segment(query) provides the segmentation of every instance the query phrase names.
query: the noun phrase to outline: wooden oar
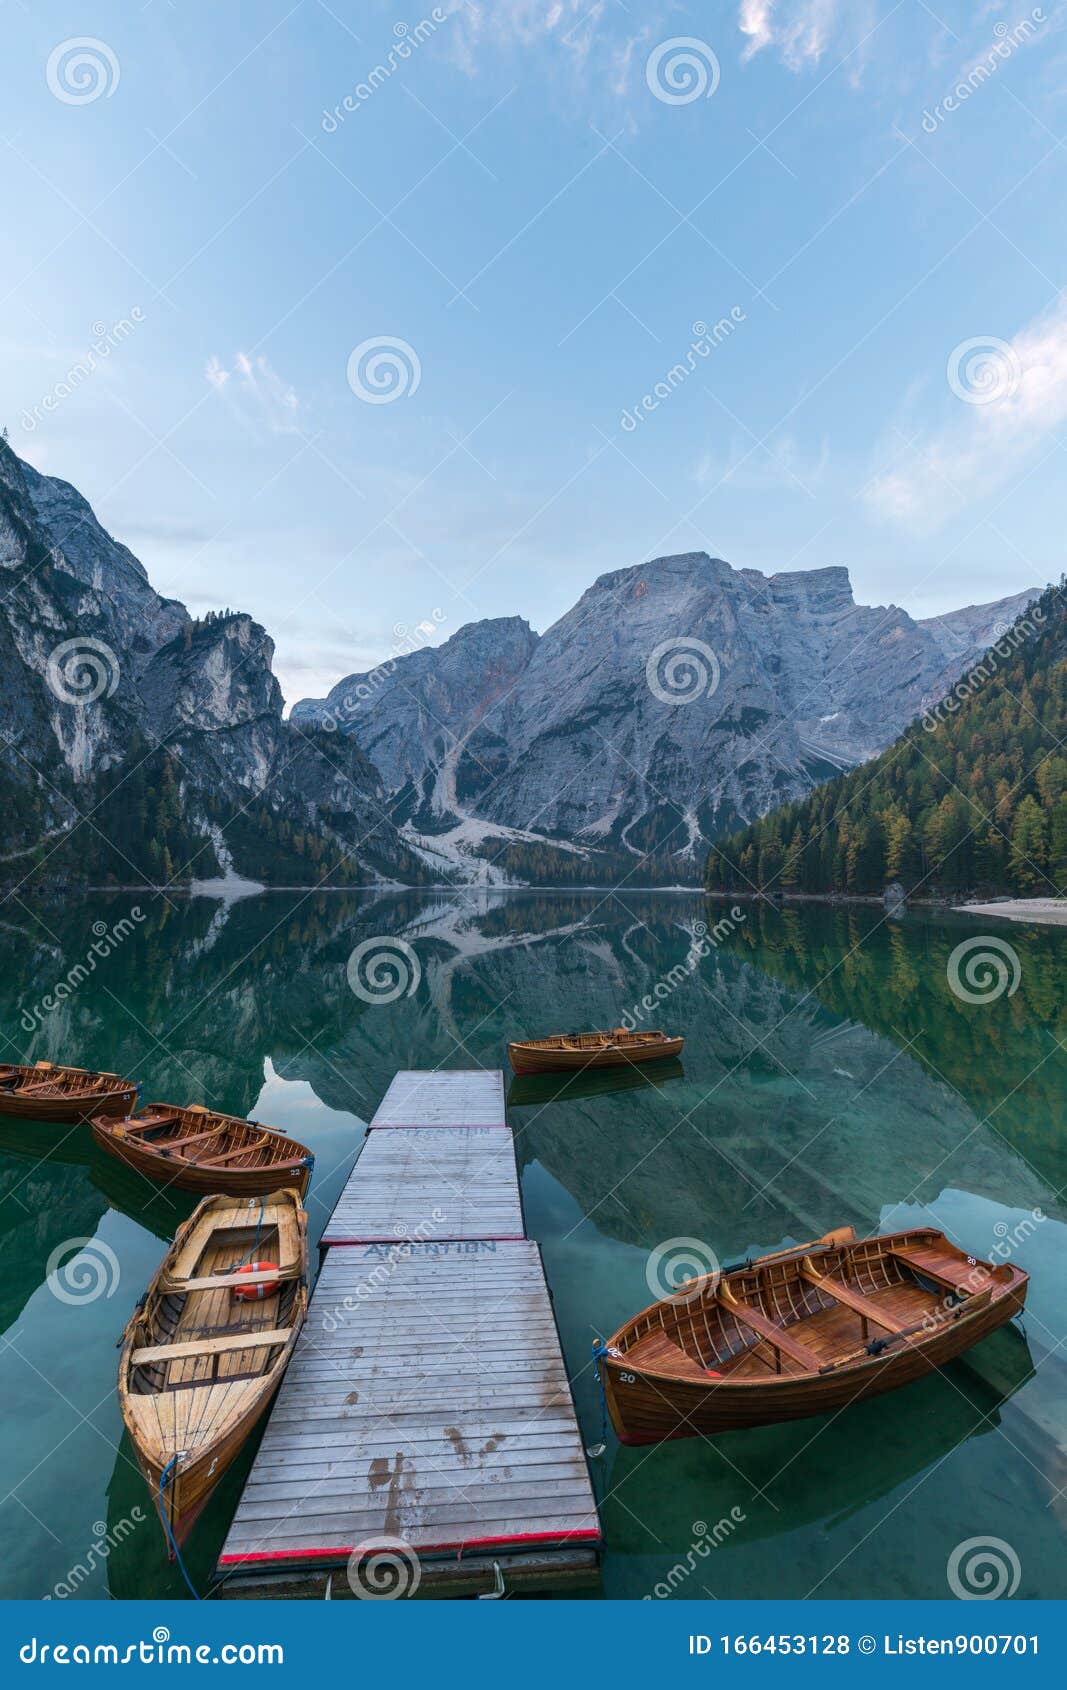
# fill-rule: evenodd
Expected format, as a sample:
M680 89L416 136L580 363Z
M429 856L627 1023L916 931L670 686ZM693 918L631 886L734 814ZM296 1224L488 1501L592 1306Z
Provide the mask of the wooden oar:
M937 1325L930 1326L930 1314L934 1311L929 1311L924 1319L894 1334L878 1339L824 1365L819 1370L821 1374L832 1371L849 1362L872 1356L877 1357L896 1342L910 1342L921 1333L930 1338L936 1335ZM968 1299L958 1307L952 1318L959 1319L966 1312L971 1313L990 1301L992 1294L992 1287Z

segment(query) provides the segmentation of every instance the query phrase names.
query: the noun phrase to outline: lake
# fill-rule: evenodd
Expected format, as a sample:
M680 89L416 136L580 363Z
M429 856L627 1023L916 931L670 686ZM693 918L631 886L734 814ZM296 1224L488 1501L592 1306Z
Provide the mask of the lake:
M512 1088L511 1104L529 1236L540 1241L587 1446L607 1446L591 1463L606 1533L603 1588L608 1597L947 1597L949 1557L966 1540L991 1537L1020 1597L1063 1597L1067 1514L1067 1232L1062 1192L1067 1183L1066 934L997 924L994 973L981 970L991 926L959 915L887 917L880 908L709 904L695 893L402 892L272 896L232 903L113 894L76 904L7 901L0 933L0 1022L4 1060L47 1058L124 1072L143 1083L145 1100L194 1101L266 1121L308 1144L318 1158L307 1209L317 1238L357 1155L366 1125L396 1068L505 1066L508 1037L616 1024L647 995L659 1005L644 1021L686 1035L683 1063L640 1084ZM1009 1326L939 1375L833 1417L650 1448L622 1449L602 1422L589 1345L649 1301L649 1254L661 1245L731 1261L849 1223L864 1232L933 1224L978 1257L1004 1252L1033 1274L1024 1330ZM88 1128L48 1128L0 1119L4 1455L0 1591L5 1597L183 1596L121 1423L115 1391L116 1339L191 1202L164 1194L92 1147ZM347 964L355 946L383 935L402 938L411 994L374 1002L351 989ZM226 1479L191 1538L186 1562L203 1592L251 1459L250 1449Z

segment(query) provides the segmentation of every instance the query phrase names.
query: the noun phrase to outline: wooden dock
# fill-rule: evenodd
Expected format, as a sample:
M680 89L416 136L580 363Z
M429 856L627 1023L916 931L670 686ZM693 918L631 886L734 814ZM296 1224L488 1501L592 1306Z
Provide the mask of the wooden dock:
M325 1257L296 1353L285 1377L217 1565L222 1597L347 1596L373 1583L376 1557L399 1560L410 1594L433 1595L564 1589L596 1582L602 1534L538 1246L525 1237L513 1140L506 1123L502 1075L477 1070L396 1074L322 1238Z

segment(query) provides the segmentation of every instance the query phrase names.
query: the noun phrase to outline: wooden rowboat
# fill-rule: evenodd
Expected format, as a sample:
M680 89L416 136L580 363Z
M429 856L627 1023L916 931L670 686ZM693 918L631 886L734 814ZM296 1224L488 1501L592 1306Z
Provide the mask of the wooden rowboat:
M211 1112L198 1105L183 1108L154 1102L136 1114L119 1119L104 1115L92 1119L93 1136L99 1146L156 1182L200 1194L223 1193L238 1196L255 1196L284 1184L305 1195L315 1159L305 1146L259 1123Z
M264 1199L241 1202L217 1195L202 1202L182 1228L123 1334L118 1383L121 1411L173 1557L222 1476L265 1411L284 1374L305 1317L307 1302L307 1219L295 1190L278 1190Z
M541 1039L513 1042L508 1045L509 1060L516 1075L554 1071L577 1071L674 1058L680 1055L684 1044L683 1037L673 1037L660 1031L628 1031L622 1027L609 1031L596 1031L579 1034L561 1034Z
M641 1444L762 1425L834 1411L859 1398L894 1389L944 1365L1019 1313L1025 1301L1029 1276L1011 1264L993 1265L966 1255L935 1230L919 1229L857 1241L851 1226L809 1243L690 1281L622 1326L597 1353L611 1421L624 1444Z
M136 1107L138 1086L114 1073L89 1071L41 1061L33 1065L0 1065L0 1114L26 1119L62 1123L82 1122L98 1114L127 1114Z

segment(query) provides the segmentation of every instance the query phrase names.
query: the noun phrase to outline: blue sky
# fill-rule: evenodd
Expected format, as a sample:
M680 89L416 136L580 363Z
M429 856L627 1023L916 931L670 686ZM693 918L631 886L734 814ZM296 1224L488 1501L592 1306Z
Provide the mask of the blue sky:
M667 552L705 550L764 571L847 564L858 598L926 615L1058 577L1067 401L1067 219L1067 37L1062 0L1004 6L941 0L741 0L701 7L614 0L442 0L438 7L312 0L1 3L6 258L0 324L3 412L13 445L40 468L73 481L146 564L156 586L200 610L224 604L251 610L277 640L277 669L289 702L380 658L431 616L443 637L471 618L519 613L543 630L600 573Z

